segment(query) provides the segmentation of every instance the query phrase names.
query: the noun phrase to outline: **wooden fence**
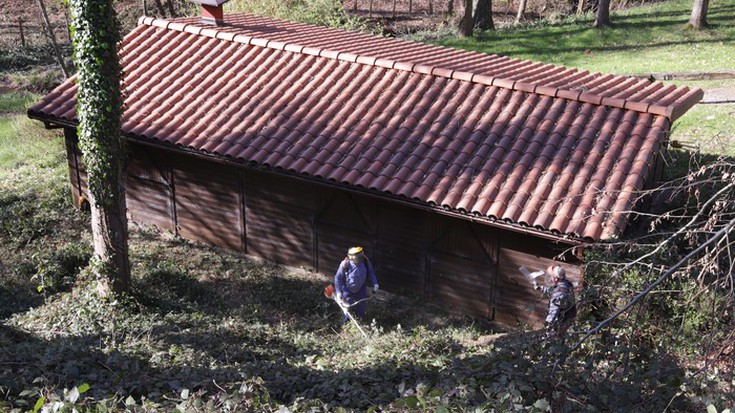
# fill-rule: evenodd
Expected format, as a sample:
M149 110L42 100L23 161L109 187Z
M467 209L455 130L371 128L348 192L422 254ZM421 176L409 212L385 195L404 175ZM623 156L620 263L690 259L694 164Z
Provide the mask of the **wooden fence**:
M350 13L370 17L392 18L409 16L430 15L446 14L456 12L456 7L463 8L463 0L459 1L453 0L343 0L344 8Z
M21 17L12 20L8 19L0 20L0 47L5 48L19 46L23 47L32 45L45 44L50 42L41 19L35 20L31 20ZM58 43L66 43L70 41L70 33L66 23L52 23L52 27Z

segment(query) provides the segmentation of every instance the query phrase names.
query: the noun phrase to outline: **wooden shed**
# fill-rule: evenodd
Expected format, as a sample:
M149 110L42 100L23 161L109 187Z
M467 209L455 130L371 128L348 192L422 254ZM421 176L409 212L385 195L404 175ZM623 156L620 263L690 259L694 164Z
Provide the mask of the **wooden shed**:
M216 26L195 18L165 20L142 18L138 27L125 37L119 49L124 70L125 111L122 128L130 150L126 195L130 218L199 241L294 266L306 266L331 275L349 247L362 244L375 264L382 289L416 295L449 309L507 324L539 324L546 307L517 269L521 264L533 270L547 267L559 253L572 280L582 282L582 264L569 249L583 242L620 237L639 191L654 184L660 171L659 152L674 120L702 98L702 91L631 78L597 73L241 14L220 15L215 5ZM29 109L28 116L64 128L74 202L85 197L85 175L76 139L75 81L71 78Z

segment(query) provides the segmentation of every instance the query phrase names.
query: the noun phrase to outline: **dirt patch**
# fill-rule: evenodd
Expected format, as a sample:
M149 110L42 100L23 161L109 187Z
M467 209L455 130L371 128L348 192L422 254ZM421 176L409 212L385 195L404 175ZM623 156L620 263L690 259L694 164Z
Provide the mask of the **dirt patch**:
M729 85L725 87L720 87L706 90L703 98L700 103L705 104L735 104L735 79L733 85Z

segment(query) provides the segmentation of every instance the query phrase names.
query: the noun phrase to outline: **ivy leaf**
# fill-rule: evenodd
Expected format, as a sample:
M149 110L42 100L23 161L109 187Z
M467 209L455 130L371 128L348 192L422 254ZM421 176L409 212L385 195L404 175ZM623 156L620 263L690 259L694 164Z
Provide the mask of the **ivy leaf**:
M132 395L126 398L125 403L126 406L135 406L136 404L136 402Z
M545 411L549 410L550 405L548 401L545 399L539 399L534 403L533 407L540 410L545 412Z
M45 401L45 396L44 398L43 396L39 398L36 403L33 410L33 413L37 413L42 406L44 405Z
M73 387L69 392L67 399L70 403L75 404L78 400L80 396L80 393L77 387Z
M413 408L417 407L419 403L419 399L415 396L409 396L404 399L404 401L408 406Z

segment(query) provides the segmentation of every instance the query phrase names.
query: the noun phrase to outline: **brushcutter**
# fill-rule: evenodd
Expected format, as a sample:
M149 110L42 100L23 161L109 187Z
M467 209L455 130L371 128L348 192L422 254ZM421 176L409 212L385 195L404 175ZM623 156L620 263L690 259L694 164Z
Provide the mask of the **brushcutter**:
M356 305L361 302L368 300L370 297L359 300L352 304L348 304L341 299L335 292L334 288L331 284L324 288L324 295L329 299L334 300L342 311L354 324L360 332L366 339L368 336L362 328L357 319L353 316L349 310L351 307Z

